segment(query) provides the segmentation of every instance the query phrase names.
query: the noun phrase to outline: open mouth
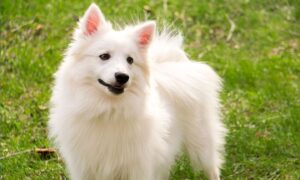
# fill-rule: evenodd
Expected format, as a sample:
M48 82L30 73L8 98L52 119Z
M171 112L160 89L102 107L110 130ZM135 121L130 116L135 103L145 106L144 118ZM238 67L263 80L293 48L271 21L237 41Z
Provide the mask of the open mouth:
M124 86L116 85L112 85L108 84L101 79L98 79L98 82L104 86L106 86L110 92L114 93L115 94L120 94L124 92Z

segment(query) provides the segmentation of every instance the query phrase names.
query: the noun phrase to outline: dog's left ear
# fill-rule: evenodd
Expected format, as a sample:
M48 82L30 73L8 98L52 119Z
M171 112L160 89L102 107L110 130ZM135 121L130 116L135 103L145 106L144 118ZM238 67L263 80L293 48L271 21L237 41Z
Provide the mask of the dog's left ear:
M140 48L141 47L143 49L147 48L151 42L155 33L155 29L156 25L155 21L148 21L146 22L136 26L135 28L135 32L134 33L136 37L136 40Z
M98 6L96 4L92 3L89 7L80 21L80 28L82 33L87 36L91 35L96 32L105 30L109 25L108 24L105 20L105 18Z

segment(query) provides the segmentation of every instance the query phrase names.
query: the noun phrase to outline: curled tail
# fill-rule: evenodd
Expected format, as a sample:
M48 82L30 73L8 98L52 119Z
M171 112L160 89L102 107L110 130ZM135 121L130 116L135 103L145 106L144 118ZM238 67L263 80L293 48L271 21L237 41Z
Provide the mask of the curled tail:
M156 34L153 40L149 49L149 53L150 59L156 63L160 63L172 61L174 62L183 61L188 61L188 58L182 48L183 38L181 34L170 31L166 29L161 32Z
M152 71L154 79L159 88L168 96L173 96L175 93L178 100L179 97L182 101L190 101L190 102L202 100L202 96L206 97L207 94L217 95L221 88L221 81L219 77L212 68L204 63L192 61L188 58L182 47L183 39L180 33L175 33L171 31L165 30L160 33L157 33L149 49L149 55L152 62Z

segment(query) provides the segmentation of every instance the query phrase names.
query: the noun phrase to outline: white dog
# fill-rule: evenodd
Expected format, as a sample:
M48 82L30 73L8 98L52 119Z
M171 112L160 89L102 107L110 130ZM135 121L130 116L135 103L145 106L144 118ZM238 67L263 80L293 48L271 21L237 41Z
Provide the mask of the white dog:
M180 35L171 35L165 31L159 34L155 32L155 22L150 21L134 26L128 26L121 30L114 30L111 25L104 17L97 5L92 4L81 19L74 35L74 39L66 53L64 60L55 75L55 83L51 100L51 108L49 125L50 133L65 161L72 179L94 179L109 180L114 179L145 180L168 179L170 169L179 153L184 149L187 153L195 170L202 168L210 179L219 179L225 130L220 119L220 108L218 96L221 86L220 77L207 65L202 63L190 61L185 54L181 47L182 39Z

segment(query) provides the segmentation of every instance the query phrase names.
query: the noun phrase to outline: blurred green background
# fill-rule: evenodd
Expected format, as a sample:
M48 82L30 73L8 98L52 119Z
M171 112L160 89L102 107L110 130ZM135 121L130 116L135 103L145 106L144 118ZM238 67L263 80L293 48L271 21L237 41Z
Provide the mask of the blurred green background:
M185 37L185 49L191 58L198 61L203 61L215 68L224 81L224 89L222 97L224 121L229 130L226 147L226 162L222 171L222 179L300 179L300 20L300 0L217 0L206 1L193 0L185 1L167 0L163 1L155 0L150 1L138 0L120 1L100 0L96 2L101 8L107 18L114 22L122 24L138 19L156 19L159 24L171 24L182 32ZM76 26L77 19L81 16L92 1L42 0L0 0L0 179L63 179L68 178L64 165L60 157L55 153L42 153L34 149L54 147L47 137L48 103L50 97L53 80L52 76L61 61L63 53L70 41L73 30ZM201 171L193 173L185 155L181 155L172 171L170 179L205 179Z

